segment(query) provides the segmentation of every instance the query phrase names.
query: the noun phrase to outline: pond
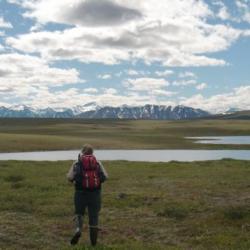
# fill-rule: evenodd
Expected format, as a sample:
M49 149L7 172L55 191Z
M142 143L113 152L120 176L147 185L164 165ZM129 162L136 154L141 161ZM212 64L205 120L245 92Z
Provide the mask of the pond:
M208 144L220 144L237 145L250 145L250 136L204 136L200 137L185 137L188 139L196 140L195 143Z
M243 160L250 160L250 150L96 150L95 154L99 160L118 160L139 161L158 162L181 161L198 161L213 160L217 160L225 158L229 158ZM47 161L70 160L76 160L79 150L68 150L66 151L52 151L36 152L4 153L0 153L0 160L18 160Z

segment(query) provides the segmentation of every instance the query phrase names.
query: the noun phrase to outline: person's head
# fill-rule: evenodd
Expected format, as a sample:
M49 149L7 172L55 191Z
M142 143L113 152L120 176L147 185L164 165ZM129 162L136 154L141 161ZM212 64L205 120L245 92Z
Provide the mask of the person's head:
M93 147L89 144L85 144L82 149L81 152L82 154L87 155L92 155L94 150L93 151Z

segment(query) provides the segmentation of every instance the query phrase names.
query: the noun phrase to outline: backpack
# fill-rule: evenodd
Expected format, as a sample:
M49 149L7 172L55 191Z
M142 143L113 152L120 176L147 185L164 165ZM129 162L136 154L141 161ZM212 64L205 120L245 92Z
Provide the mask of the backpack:
M100 175L100 167L94 155L82 155L80 158L80 165L81 173L82 181L81 179L82 188L85 189L90 190L94 190L99 189L101 184Z

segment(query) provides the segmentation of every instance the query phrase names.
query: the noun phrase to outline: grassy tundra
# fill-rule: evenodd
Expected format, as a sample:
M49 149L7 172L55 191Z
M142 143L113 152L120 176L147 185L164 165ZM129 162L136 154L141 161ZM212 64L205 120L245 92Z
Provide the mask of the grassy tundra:
M104 162L110 175L110 180L103 186L103 207L101 212L100 233L100 245L95 249L250 249L250 161L223 160L216 161L185 163L172 162L168 163L140 163L120 161ZM68 243L73 231L73 210L72 201L73 187L65 181L65 175L71 162L41 162L1 161L0 166L0 249L91 249L88 242L86 230L78 248L69 248Z
M186 136L200 136L233 135L250 135L250 120L202 120L180 121L126 120L92 120L70 119L0 119L0 152L24 151L45 150L79 149L85 142L93 144L96 148L109 149L120 149L118 148L128 149L193 149L250 149L250 145L203 145L194 143L192 140L185 139Z

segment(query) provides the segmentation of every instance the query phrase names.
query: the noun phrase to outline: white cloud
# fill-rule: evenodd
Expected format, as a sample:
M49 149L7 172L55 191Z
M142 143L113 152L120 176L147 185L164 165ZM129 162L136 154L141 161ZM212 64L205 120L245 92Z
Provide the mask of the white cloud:
M37 23L30 28L30 32L35 32L41 30L43 28L42 24L38 23Z
M0 17L0 28L13 28L12 24L9 22L5 21L3 17Z
M154 95L159 96L163 96L170 97L177 94L176 92L163 90L161 89L154 89L156 90L152 90L151 94Z
M187 98L184 97L182 101L180 103L183 105L191 106L191 107L204 109L214 113L219 113L224 112L230 109L231 108L236 108L244 110L250 110L250 85L245 85L247 86L243 86L236 88L231 92L223 94L216 95L207 98L200 94Z
M99 77L97 78L105 80L110 79L113 77L109 74L105 74L101 75L103 74L97 76Z
M160 62L166 66L214 66L227 64L223 59L208 57L207 53L216 52L228 49L234 41L245 34L245 32L226 25L210 24L206 21L208 17L213 17L213 13L205 2L193 0L166 0L156 4L154 0L137 0L136 6L132 0L106 0L101 2L96 0L73 0L57 1L43 0L39 1L29 0L15 1L20 4L26 9L26 17L33 18L39 23L43 24L54 22L73 25L74 26L63 31L47 32L35 32L21 35L7 39L7 44L19 50L29 53L40 53L42 57L48 60L71 60L75 59L85 63L98 62L109 64L116 64L124 61L143 60L147 63ZM85 15L79 14L87 10L93 10Z
M245 12L244 19L244 20L248 22L249 24L250 22L250 11L246 13Z
M196 79L182 79L184 80L179 80L172 82L172 85L178 87L182 87L193 86L198 90L202 90L206 88L207 88L207 84L205 83L198 83ZM190 73L192 72L184 72L182 75L182 73L178 76L181 78L191 77L192 78L196 78L196 76L192 74Z
M136 104L136 105L148 103L159 104L170 104L169 100L163 102L164 97L172 97L175 93L165 88L171 84L163 78L175 73L168 67L207 66L220 66L227 65L226 61L221 58L219 52L229 49L232 44L242 36L250 36L250 29L241 30L239 25L231 26L232 17L223 1L217 1L217 7L214 12L204 0L167 0L155 2L155 0L139 0L135 1L127 0L66 0L62 1L40 0L8 0L8 1L22 6L25 18L30 18L34 21L29 33L22 33L1 39L7 43L0 50L18 51L22 54L0 54L0 91L1 103L8 103L15 98L21 98L26 104L49 106L73 106L93 101L93 95L98 103L107 105ZM116 89L74 88L58 91L50 87L81 82L79 72L75 69L60 69L53 64L62 60L77 60L83 63L102 63L111 65L126 62L126 68L116 73L98 75L102 79L108 79L127 75L132 79L125 80L126 91L120 94ZM230 103L239 106L240 101L247 105L243 98L247 99L243 92L239 93L240 90L236 90L231 93L221 95L216 97L206 98L201 95L194 96L192 100L186 98L181 101L193 104L200 104L206 109L214 110L217 102L225 100L221 107L228 107ZM206 84L197 80L197 76L192 72L183 70L178 79L170 85L175 86L190 86L199 90L206 88ZM133 68L137 61L146 64L158 63L164 66L169 70L137 70ZM248 1L238 0L236 2L244 20L248 21L249 10ZM53 31L46 31L47 25L52 23L67 24L60 26L60 30L54 30L57 26L53 26ZM11 28L12 24L0 17L0 27ZM127 69L127 63L131 63L131 69ZM0 30L0 36L6 35ZM235 97L238 103L231 101ZM225 24L224 20L230 21ZM244 91L249 91L244 87Z
M28 9L27 10L24 15L26 17L32 18L36 20L40 23L45 24L49 22L60 23L72 25L89 26L93 27L98 26L114 26L126 23L140 18L142 17L141 12L131 7L124 5L122 1L96 0L71 0L57 1L41 0L39 1L25 0L20 2L24 8Z
M240 12L241 16L240 17L241 21L244 21L250 23L250 5L248 0L236 0L235 2L237 7Z
M6 107L7 108L11 106L9 103L0 101L0 107ZM1 90L0 92L1 94Z
M202 90L206 88L207 88L207 84L205 83L200 83L202 84L198 84L196 87L197 90Z
M23 104L37 108L44 108L48 107L57 108L67 107L68 108L72 108L78 105L83 105L87 103L93 102L93 93L82 93L78 90L74 88L61 91L57 91L53 93L47 88L44 88L39 91L34 92L32 95L27 95L21 104ZM171 105L175 104L168 100L160 102L152 95L139 95L134 92L126 94L121 94L117 93L117 90L111 88L109 89L105 89L103 93L95 94L94 98L96 103L101 106L112 106L116 107L120 106L124 104L131 106L137 106L144 105L149 103L154 104ZM3 102L4 106L7 106L8 103Z
M83 90L85 91L83 92L88 93L93 93L94 94L98 92L99 91L95 88L87 88Z
M222 19L223 20L225 20L230 19L230 15L226 7L227 6L222 6L224 7L221 7L220 11L219 9L218 17Z
M193 72L187 71L186 72L182 72L179 74L179 78L197 78L197 77Z
M140 75L140 77L148 75L152 74L151 73L150 71L143 70L139 70L129 69L127 70L125 70L124 73L125 73L129 76L135 76L139 77Z
M135 79L129 79L124 82L124 84L128 89L138 91L145 91L149 92L154 90L161 89L168 86L170 84L165 79L159 78L139 78Z
M75 69L63 69L52 67L43 60L39 58L34 56L24 55L14 53L12 54L0 54L0 87L2 88L9 89L9 92L16 92L19 96L22 92L24 96L26 94L29 92L37 91L43 86L61 86L67 84L83 82L79 77L79 72Z
M171 70L166 70L164 71L156 71L155 73L156 75L161 77L166 76L172 75L174 72Z
M123 72L121 71L117 73L115 73L115 76L119 78L123 75Z
M184 86L197 85L197 81L192 79L190 80L180 80L172 82L172 85L175 86Z
M0 51L4 51L5 50L4 46L0 44Z
M108 89L104 89L104 93L108 95L113 95L117 94L117 90L113 88L106 88Z
M213 5L220 7L219 8L218 12L216 14L217 17L223 20L225 20L232 19L232 18L226 5L221 1L217 1L213 2Z
M245 1L240 0L236 0L235 2L237 7L243 9L247 9L248 7L246 3L245 2Z
M135 76L141 74L137 71L132 69L129 69L127 72L127 74L131 76Z

